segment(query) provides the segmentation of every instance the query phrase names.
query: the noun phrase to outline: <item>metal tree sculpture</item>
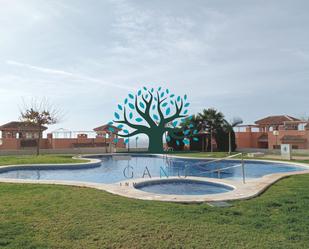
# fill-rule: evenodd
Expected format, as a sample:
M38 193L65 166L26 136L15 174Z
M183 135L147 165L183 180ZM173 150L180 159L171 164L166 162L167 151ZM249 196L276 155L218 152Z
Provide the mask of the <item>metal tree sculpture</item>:
M187 114L190 103L187 100L187 95L181 97L171 93L168 89L164 90L160 87L155 91L154 88L148 89L144 86L143 89L139 90L136 95L130 93L124 101L124 104L118 104L118 111L114 113L115 120L109 124L118 123L117 127L122 129L123 134L117 134L121 137L127 138L124 143L128 143L130 137L140 134L144 134L148 136L149 140L149 144L148 151L154 153L163 153L163 135L167 132L169 135L165 137L168 142L171 138L170 136L186 144L189 144L189 137L198 132L192 129L194 125L184 128L179 128L179 124L186 119L190 118ZM133 131L129 132L128 128Z

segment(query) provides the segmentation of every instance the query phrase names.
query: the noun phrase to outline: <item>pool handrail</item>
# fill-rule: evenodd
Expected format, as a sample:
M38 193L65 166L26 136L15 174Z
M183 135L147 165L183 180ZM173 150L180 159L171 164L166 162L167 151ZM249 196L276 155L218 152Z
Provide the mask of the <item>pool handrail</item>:
M242 179L244 184L246 183L245 176L245 166L244 162L243 153L240 153L233 155L223 158L213 160L205 162L201 162L193 164L193 166L195 166L199 167L200 163L204 165L216 162L224 161L224 160L239 156L241 156L241 163L239 164L223 168L218 168L214 170L206 170L203 168L204 171L200 174L208 173L212 173L217 172L218 174L218 178L220 178L220 175L222 171L227 169L239 167L242 167ZM185 167L185 177L187 177L187 170L188 164L186 164ZM192 164L191 165L192 167Z

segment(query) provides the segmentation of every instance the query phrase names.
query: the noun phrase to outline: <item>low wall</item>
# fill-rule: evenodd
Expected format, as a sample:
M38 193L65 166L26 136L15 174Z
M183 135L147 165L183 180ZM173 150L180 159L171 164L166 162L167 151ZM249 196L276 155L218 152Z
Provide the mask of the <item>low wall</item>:
M112 152L109 147L97 147L93 148L78 148L58 149L40 149L40 153L43 154L70 154L74 155L85 154L101 154L108 153L113 152L111 153L119 152L146 152L148 148L132 148L131 147L129 151L128 150L127 148L112 148ZM35 155L36 153L36 149L34 148L35 149L14 150L0 150L0 156L11 155Z
M238 149L235 151L240 152L248 153L261 152L267 154L276 154L280 155L281 153L281 151L280 150L276 150L272 149L273 150L268 149L252 148L240 148L242 149ZM309 155L309 150L301 149L293 149L292 152L295 155Z
M75 155L82 154L99 154L110 153L110 148L102 147L97 147L95 148L80 148L60 149L41 149L40 152L42 154L71 154ZM36 149L28 149L26 150L0 150L0 156L9 155L32 155L36 154ZM113 147L112 152L115 152L115 150Z
M116 152L146 152L149 150L146 148L129 148L131 149L125 148L118 148L117 147Z

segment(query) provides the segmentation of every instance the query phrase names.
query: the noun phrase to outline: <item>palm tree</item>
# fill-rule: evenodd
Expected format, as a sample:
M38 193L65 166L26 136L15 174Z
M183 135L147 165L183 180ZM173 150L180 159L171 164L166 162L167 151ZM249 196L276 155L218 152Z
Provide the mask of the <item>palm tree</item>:
M241 118L237 117L235 118L233 118L230 122L224 121L226 122L225 124L225 128L228 132L229 136L229 154L231 154L232 150L232 140L231 136L234 128L239 125L243 123L243 120Z
M226 121L222 112L218 112L216 109L212 108L207 108L209 109L205 109L200 113L198 113L197 118L198 121L201 125L203 130L206 130L210 132L210 136L211 144L210 142L211 148L211 152L213 152L213 143L212 145L213 134L219 129L223 127L226 123Z

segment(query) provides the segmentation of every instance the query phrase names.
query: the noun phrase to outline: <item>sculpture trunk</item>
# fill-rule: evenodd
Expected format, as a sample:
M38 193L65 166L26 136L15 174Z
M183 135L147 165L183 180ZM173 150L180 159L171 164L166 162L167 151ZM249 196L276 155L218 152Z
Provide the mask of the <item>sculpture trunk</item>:
M149 143L148 150L150 153L163 153L164 151L163 147L163 143L162 139L163 137L164 131L157 131L155 132L151 132L151 134L147 134L149 139Z

